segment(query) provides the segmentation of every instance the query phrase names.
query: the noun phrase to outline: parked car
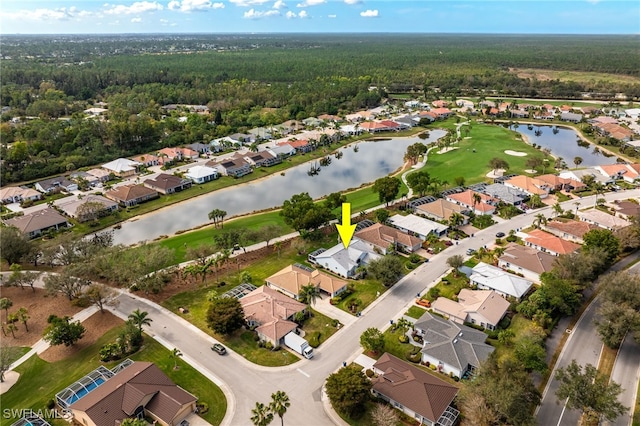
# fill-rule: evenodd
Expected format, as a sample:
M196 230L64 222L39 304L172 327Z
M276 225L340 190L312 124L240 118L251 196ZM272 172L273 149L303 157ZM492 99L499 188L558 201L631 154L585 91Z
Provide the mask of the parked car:
M215 343L211 348L212 350L216 352L220 355L222 355L226 354L226 348L222 345L218 343Z
M429 308L431 307L431 303L429 300L418 298L417 300L416 298L416 303L421 306Z
M505 233L503 232L498 232L497 234L496 232L496 237L499 238L503 238L505 235Z
M466 254L469 255L473 255L476 251L476 250L472 248L468 248L470 249L467 249Z

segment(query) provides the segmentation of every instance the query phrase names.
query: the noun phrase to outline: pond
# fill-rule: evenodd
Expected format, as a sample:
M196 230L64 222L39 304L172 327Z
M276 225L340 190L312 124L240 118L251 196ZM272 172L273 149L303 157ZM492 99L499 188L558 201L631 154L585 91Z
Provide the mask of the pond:
M428 139L424 140L417 137L396 138L374 141L365 141L339 149L342 155L339 159L332 155L330 164L321 167L317 161L303 164L286 170L283 175L277 174L244 184L220 190L168 207L121 224L121 228L114 232L114 243L128 245L144 241L150 241L162 235L172 235L178 231L185 230L209 223L208 213L217 208L227 211L227 218L260 210L281 206L285 200L298 193L307 192L315 199L336 192L358 187L390 174L402 166L404 154L408 146L417 142L432 143L446 134L443 130L430 130ZM320 168L319 174L312 176L308 174L312 165Z
M576 131L570 128L545 125L531 125L521 124L516 128L512 125L510 128L525 136L528 140L530 144L534 144L551 150L553 156L562 158L570 169L575 166L573 162L574 158L579 157L583 160L579 167L591 167L599 165L610 164L616 163L617 158L615 155L608 157L598 150L595 150L596 146L582 141L580 145L578 143L579 139Z

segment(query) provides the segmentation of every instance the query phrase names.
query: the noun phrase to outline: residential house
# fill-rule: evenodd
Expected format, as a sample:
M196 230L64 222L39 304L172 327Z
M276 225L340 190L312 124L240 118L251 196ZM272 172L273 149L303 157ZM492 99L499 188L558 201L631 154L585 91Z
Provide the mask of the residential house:
M419 205L415 207L415 213L419 215L423 215L433 220L438 221L448 222L451 216L455 213L463 215L463 225L468 222L468 217L466 216L470 210L458 204L444 199L439 198L432 202Z
M288 143L283 143L285 144L280 144L266 150L275 157L279 157L281 158L285 157L289 157L296 154L296 149L292 145Z
M520 190L531 196L538 195L542 200L548 196L551 189L547 183L539 179L522 175L517 175L503 182L504 185L510 187Z
M445 100L436 100L432 102L432 105L436 108L445 108L449 106L449 102Z
M180 151L181 155L181 158L185 160L197 160L200 156L200 152L196 150L192 149L188 147L184 147L180 148L176 148Z
M499 200L503 203L516 206L520 206L523 202L529 198L529 195L522 190L501 184L495 183L483 187L479 192L485 194L491 198Z
M159 164L163 165L171 162L180 161L183 159L183 153L181 148L168 147L162 149L158 151L157 155L159 159Z
M593 123L592 126L600 135L610 137L617 140L624 142L628 142L632 140L634 136L634 132L631 130L618 124L610 123Z
M187 145L188 148L200 154L208 154L211 152L211 148L209 144L205 144L201 143L197 142L199 143L194 143Z
M309 117L307 118L302 120L302 124L303 123L305 127L311 128L315 128L320 126L323 124L323 120L319 118L313 117Z
M606 185L614 182L615 180L604 175L600 172L593 168L585 168L587 169L571 170L564 170L559 172L558 176L562 178L566 178L577 181L581 182L585 176L589 176L593 177L595 182L598 182Z
M126 207L130 207L159 197L159 193L142 185L125 185L123 186L119 186L105 193L106 197L117 202Z
M108 109L97 107L92 107L82 111L86 114L92 117L96 117L104 115L108 112Z
M594 208L583 211L578 211L578 216L580 220L596 225L601 228L612 230L620 229L629 226L630 223L626 220L620 217L615 216Z
M498 325L509 309L510 303L505 299L492 290L480 290L462 289L459 293L456 301L443 297L439 297L433 302L431 307L434 313L438 313L444 316L448 319L459 324L470 323L475 324L487 329L492 330L496 329Z
M137 168L141 165L139 162L131 160L124 158L119 158L117 159L102 165L102 168L106 170L110 173L112 173L116 176L123 178L129 177L135 175Z
M459 411L452 407L452 403L458 392L458 388L388 353L384 353L373 366L373 371L378 374L372 380L372 393L377 397L389 402L393 407L398 409L411 418L415 419L420 425L435 426L448 426L456 424Z
M80 425L93 426L112 426L121 424L123 420L131 418L149 418L156 424L163 426L178 426L190 414L196 411L197 398L177 385L154 364L150 362L134 362L70 405L69 409L75 422Z
M431 111L422 111L418 113L418 116L419 120L427 120L431 122L433 122L440 117L435 113Z
M298 264L294 264L286 267L267 278L266 282L269 287L275 290L279 291L292 298L298 300L300 292L304 286L312 285L332 297L344 292L347 288L347 282L314 269Z
M204 164L209 167L215 168L223 175L234 177L240 177L248 174L253 171L250 164L245 160L243 154L235 153L228 158L212 160Z
M471 285L475 285L480 289L485 289L494 290L503 297L512 297L518 301L524 297L533 285L531 281L507 272L502 269L480 261L476 266L472 268L470 276L469 276Z
M353 238L347 249L340 243L324 251L315 254L310 260L317 265L334 273L344 278L356 278L359 274L358 267L366 266L370 261L380 259L381 255L372 250L369 245L357 238Z
M440 119L445 119L454 114L454 112L447 108L441 107L443 108L436 108L431 110L430 112L434 114Z
M87 171L86 173L94 177L98 182L103 183L104 183L110 180L111 175L109 171L102 169L98 168L94 168Z
M184 176L190 179L195 183L199 184L211 181L216 179L219 177L218 173L216 169L211 167L198 165L188 169Z
M640 164L628 164L618 163L620 164L600 165L595 167L595 170L604 176L614 180L618 180L621 179L629 183L634 183L640 176Z
M68 192L77 191L78 187L77 183L71 181L63 176L60 176L40 181L35 184L35 189L45 194L55 193L62 190Z
M393 131L397 131L408 128L407 127L407 126L391 120L383 120L379 123L387 127L389 130Z
M367 121L360 124L360 129L367 132L372 133L387 131L391 130L390 128L380 122L371 121Z
M529 112L525 109L513 109L509 111L512 118L528 118L529 114Z
M35 190L30 188L16 187L9 186L0 188L0 202L4 204L16 203L20 203L27 200L35 201L39 200L43 197L39 192Z
M249 327L254 327L257 334L262 341L269 342L275 347L279 347L282 343L284 336L297 329L297 325L293 320L296 314L305 312L307 306L265 285L257 288L245 296L239 299L243 309L246 321Z
M256 142L258 136L262 139L267 140L272 138L271 132L265 128L256 128L249 131L249 133L235 133L226 137L233 142L241 145L250 145Z
M273 155L267 151L262 151L258 152L249 152L245 154L244 159L250 164L255 167L269 167L282 162L282 158L277 156Z
M61 202L57 206L63 213L70 217L76 218L80 222L82 222L105 216L117 210L118 210L118 203L108 199L100 195L90 194L74 200ZM88 203L92 203L96 207L91 209L85 207L81 207ZM97 206L101 206L99 211Z
M180 192L191 187L192 181L189 179L182 178L178 176L164 173L162 173L152 179L146 179L143 184L146 187L165 195Z
M68 220L54 209L50 208L45 208L45 209L26 214L22 216L18 216L5 220L4 223L8 226L14 226L23 234L30 238L35 238L50 230L54 230L56 231L70 227L71 225Z
M584 243L583 238L584 234L599 227L596 225L582 221L572 220L551 220L541 226L542 229L562 239L580 244Z
M542 109L543 110L538 110L534 112L534 119L541 120L552 120L556 117L555 116L553 112Z
M387 254L391 246L393 246L393 250L397 250L408 253L413 253L422 247L422 240L419 238L400 231L400 230L378 223L377 223L355 233L355 236L370 246L372 250L380 252L382 254Z
M470 100L464 99L457 99L455 103L457 104L455 105L462 108L466 108L473 109L474 107L474 102ZM446 107L448 105L442 105Z
M562 177L557 175L551 174L545 174L535 177L539 180L545 183L549 186L552 191L564 191L568 192L585 190L587 186L579 180L574 179L566 177Z
M342 120L341 116L326 114L321 114L323 115L319 115L318 118L319 119L326 122L338 122Z
M629 220L634 217L640 217L640 204L626 200L620 200L618 201L614 201L613 206L615 209L618 216L623 218Z
M143 154L130 158L134 161L145 167L148 167L157 166L161 164L159 157L153 154Z
M540 274L546 272L550 272L553 268L556 257L548 253L540 251L531 247L527 247L514 243L509 243L505 248L503 255L498 260L498 266L504 269L518 274L522 274L524 278L540 284Z
M419 122L419 117L411 115L405 115L403 116L397 117L393 120L397 123L403 127L401 128L411 128L417 126Z
M397 228L403 232L417 237L424 241L428 238L429 234L433 234L439 237L443 235L448 231L449 227L440 223L424 218L418 216L413 214L406 215L408 216L394 215L388 219L388 223Z
M640 108L633 108L629 109L626 109L625 112L626 116L635 121L636 119L637 121L640 116Z
M464 192L451 194L448 195L444 198L449 201L457 204L473 212L477 215L493 215L496 211L496 205L498 204L498 200L485 194L471 190L465 190Z
M580 122L583 118L582 114L575 113L567 111L562 111L560 115L560 120L565 121L576 123Z
M315 145L311 143L307 140L303 140L297 139L295 140L290 140L290 141L286 143L288 144L295 149L297 153L305 153L313 151L315 149Z
M539 229L535 229L527 233L529 235L524 239L525 245L550 254L554 256L559 256L559 255L572 253L579 249L580 245L560 238L554 235Z
M305 129L305 125L301 122L296 120L288 120L278 125L274 126L281 134L285 135L299 132Z
M414 329L423 340L422 361L435 365L438 371L448 374L452 373L461 378L473 373L489 356L495 348L485 343L487 335L483 332L464 325L457 324L452 321L441 318L426 311L414 324Z

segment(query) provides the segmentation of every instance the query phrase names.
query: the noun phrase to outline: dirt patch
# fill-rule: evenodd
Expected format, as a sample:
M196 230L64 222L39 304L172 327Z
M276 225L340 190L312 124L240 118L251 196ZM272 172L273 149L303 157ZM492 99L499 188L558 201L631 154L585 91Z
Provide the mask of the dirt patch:
M30 288L21 289L18 287L1 287L0 296L8 298L13 302L13 306L8 310L9 314L15 314L19 308L23 307L27 309L29 317L27 324L29 332L26 331L24 325L20 322L16 323L17 329L14 333L15 338L8 331L6 337L2 335L3 339L11 346L31 346L41 339L43 332L47 325L47 319L51 313L61 317L66 316L72 316L81 310L82 308L71 305L70 301L63 296L48 296L44 290L36 288L34 293ZM0 318L4 324L6 320L6 313L0 310Z
M122 320L107 311L103 313L98 311L82 323L86 330L83 338L74 345L69 347L62 345L50 347L39 356L44 360L50 362L55 362L71 356L83 349L92 345L109 330L117 326L124 324Z

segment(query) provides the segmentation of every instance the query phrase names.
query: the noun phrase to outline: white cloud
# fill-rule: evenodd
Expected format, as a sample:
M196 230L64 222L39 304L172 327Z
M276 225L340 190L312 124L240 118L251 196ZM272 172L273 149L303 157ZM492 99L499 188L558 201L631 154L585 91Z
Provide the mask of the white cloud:
M229 0L230 2L231 3L236 5L237 6L247 7L257 5L262 5L268 2L273 1L271 0Z
M274 3L273 8L273 9L277 9L276 10L280 9L287 8L286 4L282 0L278 0Z
M287 19L293 19L297 17L297 14L291 11L287 11L287 13L285 15Z
M137 18L132 18L131 21L133 23L138 23L142 22L142 18L136 17Z
M379 15L379 13L377 9L373 10L365 10L367 11L360 12L360 16L369 18L370 17L378 17Z
M244 19L258 19L271 17L276 16L280 16L280 12L276 10L261 11L260 11L253 9L253 8L243 14Z
M328 18L332 19L337 18L337 15L335 14L331 14L327 16Z
M172 0L168 5L169 10L176 10L187 13L192 12L202 11L206 11L212 9L220 9L225 7L223 2L214 3L209 0L184 0L180 1L176 0Z
M299 12L298 17L302 19L308 18L309 17L308 14L305 10L303 10Z
M90 11L80 10L73 6L67 9L66 7L52 9L42 8L31 10L21 10L13 12L5 12L3 16L6 20L25 21L64 21L98 15Z
M345 3L349 5L354 5L362 3L362 0L344 0L344 4Z
M130 6L120 5L114 5L106 4L105 6L111 8L106 10L105 9L105 13L110 15L133 14L137 14L147 12L163 10L163 6L156 1L142 1L138 2L133 2Z
M305 0L304 2L297 4L297 7L300 8L306 7L315 6L326 3L326 0Z
M161 19L159 20L161 24L165 24L169 23L169 20L165 19Z

